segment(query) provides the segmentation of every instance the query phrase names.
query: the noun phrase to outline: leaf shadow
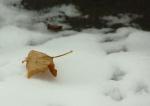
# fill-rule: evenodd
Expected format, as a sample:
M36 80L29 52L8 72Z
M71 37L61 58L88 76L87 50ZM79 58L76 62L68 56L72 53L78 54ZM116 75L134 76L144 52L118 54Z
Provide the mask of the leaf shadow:
M56 77L55 77L51 74L49 70L48 71L40 73L37 74L32 77L32 78L44 81L51 82L56 82L57 81Z

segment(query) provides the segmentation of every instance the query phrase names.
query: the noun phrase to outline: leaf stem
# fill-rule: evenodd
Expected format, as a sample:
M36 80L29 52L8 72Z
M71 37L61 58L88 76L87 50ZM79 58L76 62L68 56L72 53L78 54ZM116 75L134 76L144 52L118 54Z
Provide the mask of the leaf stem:
M64 56L73 52L72 50L68 52L57 56L52 57L52 58L56 58Z

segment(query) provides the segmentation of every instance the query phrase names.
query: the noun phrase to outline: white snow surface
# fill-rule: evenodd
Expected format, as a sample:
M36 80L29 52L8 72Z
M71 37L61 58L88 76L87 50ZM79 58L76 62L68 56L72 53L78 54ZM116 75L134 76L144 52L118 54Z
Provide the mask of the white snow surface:
M46 30L42 24L38 28L43 30L39 30L30 27L32 24L32 18L34 18L34 12L30 12L25 10L12 7L10 4L15 2L19 2L19 0L0 0L0 63L0 106L150 106L150 32L141 31L131 28L121 28L113 33L106 33L104 32L110 29L87 29L82 32L68 31L64 31L57 33L51 32ZM24 60L30 50L35 50L40 51L52 56L58 55L68 51L73 50L73 53L63 57L54 60L59 75L54 79L48 72L42 74L36 75L29 80L26 76L27 73L25 64L22 64L21 61Z

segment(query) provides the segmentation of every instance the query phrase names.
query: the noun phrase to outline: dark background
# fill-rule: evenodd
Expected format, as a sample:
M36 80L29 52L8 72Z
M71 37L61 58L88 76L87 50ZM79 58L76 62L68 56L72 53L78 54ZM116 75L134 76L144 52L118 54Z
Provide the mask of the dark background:
M83 15L89 15L90 17L89 19L85 20L82 19L78 17L74 18L68 18L68 20L67 22L71 24L74 28L79 27L79 28L94 27L98 28L105 27L104 22L101 22L98 18L99 16L112 15L116 15L120 13L132 13L142 15L143 17L133 21L140 25L143 30L150 30L150 21L149 23L150 15L150 0L22 0L22 4L26 9L39 11L43 9L58 5L63 4L69 4L71 3L75 5L81 11ZM117 25L119 26L114 26L117 28L122 26L124 25Z

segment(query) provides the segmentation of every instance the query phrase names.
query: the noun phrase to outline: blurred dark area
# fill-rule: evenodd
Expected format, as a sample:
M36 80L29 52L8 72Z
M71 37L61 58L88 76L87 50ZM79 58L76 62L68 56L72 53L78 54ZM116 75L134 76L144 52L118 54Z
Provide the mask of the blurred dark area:
M38 11L51 7L58 5L65 4L74 4L81 12L83 16L86 15L90 16L86 19L81 17L73 17L75 18L68 17L67 19L67 23L68 23L75 29L89 28L92 27L98 28L107 27L103 21L99 20L100 15L101 16L112 15L116 15L120 13L128 13L142 15L142 17L135 20L134 19L134 23L136 23L144 30L150 30L150 22L149 24L150 16L150 0L22 0L21 4L22 4L24 8L31 10L35 10ZM118 25L111 26L115 28L123 27L125 25L118 24Z

